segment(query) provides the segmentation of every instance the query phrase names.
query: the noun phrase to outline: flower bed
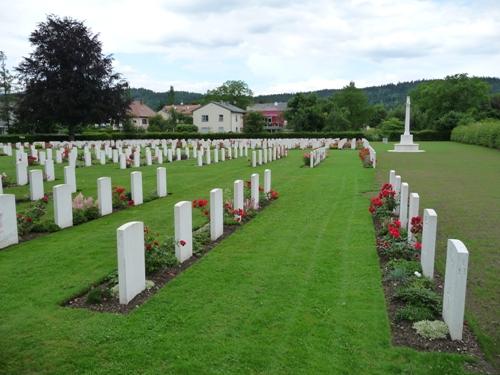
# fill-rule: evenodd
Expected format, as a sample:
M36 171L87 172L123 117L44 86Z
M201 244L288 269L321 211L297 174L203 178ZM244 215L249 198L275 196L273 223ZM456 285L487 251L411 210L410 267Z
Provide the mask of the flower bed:
M397 205L396 195L391 184L384 184L378 194L370 200L369 210L373 219L376 236L376 248L378 253L383 277L382 281L391 325L392 340L395 345L402 345L425 351L443 351L472 354L481 360L481 366L487 366L480 349L469 327L465 323L462 341L453 341L449 338L447 327L441 320L443 285L443 280L439 275L435 275L434 281L423 276L420 261L422 225L422 218L419 216L411 218L410 233L402 227L398 217L394 212Z
M278 192L271 190L268 194L264 194L262 188L260 188L262 203L257 210L252 207L252 203L249 198L250 191L248 182L245 189L245 199L244 208L235 210L229 199L224 199L224 234L215 241L210 240L210 223L205 224L193 231L193 256L180 264L175 256L175 239L169 235L161 241L159 233L153 233L149 228L145 227L144 245L146 274L146 289L126 305L119 304L118 295L118 273L114 271L102 280L72 299L67 301L62 305L78 308L85 308L102 312L110 312L127 313L145 302L171 280L196 262L215 247L218 243L231 234L239 227L250 221L264 208L279 197ZM196 199L192 201L193 208L198 209L203 218L209 216L208 199ZM182 246L186 244L184 240L180 240L178 245Z

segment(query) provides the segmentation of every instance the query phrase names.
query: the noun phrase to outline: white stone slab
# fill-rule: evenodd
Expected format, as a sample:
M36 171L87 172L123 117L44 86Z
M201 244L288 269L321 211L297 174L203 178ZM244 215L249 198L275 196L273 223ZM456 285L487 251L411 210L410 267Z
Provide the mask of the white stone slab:
M421 257L421 263L423 275L431 279L433 279L435 257L435 251L437 228L437 215L434 209L424 209L423 222L422 242Z
M271 171L270 169L266 169L264 172L264 193L268 194L271 190Z
M18 243L17 219L16 211L15 194L0 194L0 249L4 248L11 245Z
M119 299L121 304L127 304L136 296L144 290L146 286L145 269L144 231L144 226L142 222L130 222L120 226L117 230L117 246L118 268Z
M402 228L406 228L408 223L408 209L409 191L409 187L408 183L404 182L401 185L400 201L399 210L399 218L401 225Z
M28 182L28 164L23 162L17 162L16 165L16 184L19 186L23 186L27 184Z
M407 229L408 233L408 242L413 242L415 241L415 237L411 232L411 219L414 217L419 216L419 197L418 193L411 193L410 196L409 200L408 219Z
M54 220L55 224L61 228L65 228L73 226L72 199L72 189L70 185L66 184L60 184L53 187Z
M461 241L454 239L448 239L447 252L445 277L443 301L443 319L448 326L450 335L452 340L462 340L465 303L469 253L466 247Z
M135 171L131 173L131 197L133 201L135 206L140 205L143 203L143 194L142 177L142 173L139 171Z
M46 177L47 181L53 181L55 180L55 176L54 161L51 159L47 159L44 166L45 172Z
M175 255L179 262L183 262L192 256L192 207L192 203L188 201L182 201L177 203L174 207L175 233Z
M35 201L40 199L44 197L43 173L41 170L37 169L35 170L30 170L29 173L29 181L30 195L30 199L31 201Z
M214 241L218 239L223 233L223 226L224 222L223 217L223 192L221 188L217 188L210 191L210 226L211 240Z
M158 167L156 175L157 179L157 193L158 197L163 197L167 196L168 193L167 188L167 177L166 168L162 167Z
M100 215L103 216L113 213L112 200L112 185L110 177L102 177L97 179L98 204L99 208Z
M233 206L234 210L244 209L244 184L243 180L236 180L234 183L233 202Z
M64 183L69 186L70 186L72 194L73 192L74 194L77 190L76 180L75 167L73 166L65 166L64 169Z
M255 168L257 164L257 155L256 151L252 151L252 167Z

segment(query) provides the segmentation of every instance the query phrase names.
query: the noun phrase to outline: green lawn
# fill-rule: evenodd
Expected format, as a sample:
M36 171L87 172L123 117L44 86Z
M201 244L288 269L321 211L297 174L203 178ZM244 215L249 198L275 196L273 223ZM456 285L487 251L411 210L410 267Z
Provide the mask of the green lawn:
M434 208L438 215L437 269L444 275L447 238L456 238L464 242L470 252L466 315L490 360L500 369L500 279L498 275L500 264L500 151L483 147L447 142L422 142L421 147L427 152L415 154L390 153L384 151L393 145L376 144L379 166L377 173L379 183L388 180L389 169L395 169L409 185L411 191L420 193L420 208Z
M366 192L375 189L375 170L362 168L355 151L332 152L329 158L316 169L302 168L302 152L295 151L287 158L268 164L273 173L273 186L282 196L253 220L221 243L203 259L170 283L145 304L126 316L59 307L60 303L116 268L116 228L127 221L140 220L164 234L173 234L173 205L179 200L208 197L209 190L215 187L229 188L237 177L247 179L254 170L242 159L201 168L194 167L192 161L167 165L171 196L120 212L101 219L55 233L0 251L0 372L8 374L28 373L189 374L197 373L334 374L461 374L466 358L455 354L423 353L390 345L390 334ZM80 186L92 194L96 176L112 175L114 181L126 184L130 170L121 171L110 166L77 171ZM145 168L145 191L153 189L154 167ZM85 179L79 173L89 173Z

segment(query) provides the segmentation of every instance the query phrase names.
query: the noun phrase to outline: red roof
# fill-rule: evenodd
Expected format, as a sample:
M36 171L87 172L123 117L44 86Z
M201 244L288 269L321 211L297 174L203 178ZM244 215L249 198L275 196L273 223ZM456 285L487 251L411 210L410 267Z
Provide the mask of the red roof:
M132 117L154 117L156 114L151 108L146 105L141 101L137 100L133 101L132 101L129 107L128 114Z

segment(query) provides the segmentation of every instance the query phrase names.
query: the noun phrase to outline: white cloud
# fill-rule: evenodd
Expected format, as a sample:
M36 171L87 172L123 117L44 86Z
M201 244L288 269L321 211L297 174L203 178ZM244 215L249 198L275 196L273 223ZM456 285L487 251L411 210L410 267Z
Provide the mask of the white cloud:
M165 90L171 83L178 89L204 91L228 79L244 79L256 93L305 90L340 87L352 79L360 86L466 72L481 75L498 75L500 52L500 5L493 1L467 1L393 0L335 2L328 0L294 0L286 2L275 0L151 0L140 2L129 0L90 0L85 2L19 0L9 3L9 12L0 13L0 45L14 66L30 49L27 39L31 31L50 13L85 20L94 32L99 32L105 52L120 55L121 63L117 65L133 85Z

